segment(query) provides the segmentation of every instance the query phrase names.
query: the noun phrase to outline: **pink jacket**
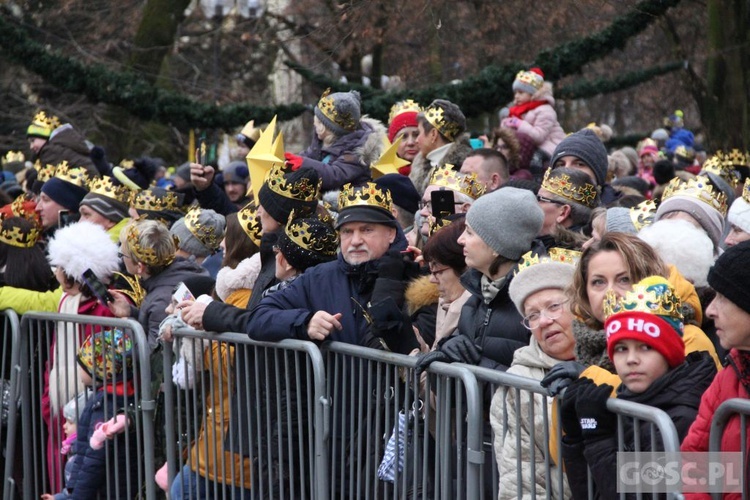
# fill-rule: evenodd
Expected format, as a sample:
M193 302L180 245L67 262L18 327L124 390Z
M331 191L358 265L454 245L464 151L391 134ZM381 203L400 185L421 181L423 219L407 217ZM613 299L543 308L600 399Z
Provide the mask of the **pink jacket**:
M558 121L556 112L554 108L555 100L552 94L551 84L545 83L540 90L533 95L532 100L543 100L548 102L549 104L542 105L526 113L517 128L518 132L528 135L532 138L539 148L551 155L554 151L556 146L567 136Z

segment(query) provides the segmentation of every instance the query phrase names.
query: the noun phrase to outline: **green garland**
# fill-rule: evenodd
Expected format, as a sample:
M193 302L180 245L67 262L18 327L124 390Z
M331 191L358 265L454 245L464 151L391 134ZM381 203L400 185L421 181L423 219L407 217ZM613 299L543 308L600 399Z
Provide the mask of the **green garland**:
M609 93L633 87L656 77L673 72L684 67L684 63L680 61L676 61L662 65L654 66L646 69L627 73L611 80L602 79L588 80L569 85L560 89L555 92L556 97L567 99L578 99L592 97L596 95Z
M154 87L137 75L129 72L115 72L99 64L86 65L72 58L48 51L46 47L32 38L4 9L0 14L0 50L5 57L39 75L63 91L85 95L90 101L120 106L138 118L172 124L179 129L198 128L230 129L242 125L251 117L260 122L268 121L276 114L281 121L294 118L310 108L301 104L293 104L270 107L236 104L219 106L201 102L177 93ZM512 99L511 84L517 72L527 66L519 63L487 67L458 84L438 84L419 89L389 92L358 85L340 83L291 63L287 64L320 88L330 87L337 91L355 88L361 92L364 112L381 119L386 119L391 105L397 100L411 98L424 104L438 97L457 103L468 117L476 116ZM630 38L643 30L681 0L644 0L628 13L615 19L607 28L593 35L566 43L538 54L533 65L542 67L547 78L553 81L581 71L585 64L604 57L616 49L621 49ZM569 88L566 97L583 97L628 87L678 68L667 65L629 74L611 81L599 80L577 84Z

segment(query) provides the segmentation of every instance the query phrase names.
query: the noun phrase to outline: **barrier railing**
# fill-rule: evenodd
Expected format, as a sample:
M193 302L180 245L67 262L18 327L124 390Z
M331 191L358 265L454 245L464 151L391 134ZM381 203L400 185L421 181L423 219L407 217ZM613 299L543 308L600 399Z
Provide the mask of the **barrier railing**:
M150 391L150 350L141 326L137 321L76 315L31 312L24 315L21 321L20 364L22 404L23 463L24 467L23 498L39 498L44 493L59 493L64 485L65 465L74 466L61 452L65 434L63 407L70 401L81 427L111 418L120 413L126 415L128 425L122 434L104 442L100 451L93 455L94 460L82 461L81 470L88 474L87 480L74 484L77 497L88 489L101 496L112 498L155 498L153 451L153 419L154 403ZM75 353L87 337L96 334L99 342L78 361ZM132 366L127 365L125 353L127 336L132 340ZM82 363L91 367L90 382L79 368ZM97 388L90 392L85 389L87 385Z
M750 498L750 477L747 472L750 468L750 458L748 455L748 425L750 422L750 400L738 398L734 398L725 401L717 408L712 419L709 441L709 452L720 452L726 450L722 450L722 440L727 424L734 418L739 418L740 422L740 448L744 478L742 496L743 500ZM722 493L714 493L713 498L718 500L722 497Z
M2 339L0 365L0 377L2 381L1 395L2 399L2 421L0 425L0 444L3 450L0 459L0 469L3 473L3 499L11 499L21 494L17 489L17 483L21 476L22 448L17 430L20 399L19 385L20 381L20 348L20 333L19 318L13 310L3 310L2 315Z
M169 482L173 498L257 498L328 498L327 453L325 445L328 404L325 395L325 371L320 351L312 342L289 340L274 343L254 342L244 334L226 333L220 335L185 329L175 332L174 342L166 342L164 351L167 445L167 455L170 459ZM191 383L188 371L194 375Z

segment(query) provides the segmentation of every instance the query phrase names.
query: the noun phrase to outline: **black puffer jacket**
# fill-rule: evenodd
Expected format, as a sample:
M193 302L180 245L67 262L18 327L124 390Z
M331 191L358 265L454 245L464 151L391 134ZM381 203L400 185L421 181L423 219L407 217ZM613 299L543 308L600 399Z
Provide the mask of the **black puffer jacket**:
M54 131L50 138L39 151L38 156L40 162L44 167L48 164L57 165L63 161L67 161L70 167L83 167L91 177L99 177L99 172L94 165L94 163L90 156L90 152L83 136L69 124L65 124Z

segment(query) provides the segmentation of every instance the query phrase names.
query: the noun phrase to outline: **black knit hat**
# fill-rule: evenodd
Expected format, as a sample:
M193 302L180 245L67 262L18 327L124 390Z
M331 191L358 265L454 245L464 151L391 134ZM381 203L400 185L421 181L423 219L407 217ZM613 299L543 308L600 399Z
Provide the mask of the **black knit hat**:
M605 184L607 175L608 161L607 151L602 142L598 137L593 130L587 128L579 131L568 136L558 144L552 156L551 163L553 169L558 159L567 156L574 156L581 160L592 169L596 177L597 185L601 186Z
M386 189L390 192L393 204L403 208L408 212L412 214L416 213L419 209L420 196L409 177L396 173L383 175L374 181L377 186L382 189Z
M314 212L317 206L320 187L320 179L316 170L305 167L298 170L286 173L278 169L272 169L258 194L258 199L264 210L276 221L282 225L286 223L292 210L300 216L308 215Z
M716 260L708 275L708 283L714 290L723 295L744 311L750 313L750 267L748 263L750 259L750 240L729 248Z
M303 272L308 268L324 262L335 260L339 242L338 235L329 221L323 221L316 217L291 219L280 233L277 244L282 255L297 271Z

